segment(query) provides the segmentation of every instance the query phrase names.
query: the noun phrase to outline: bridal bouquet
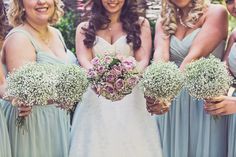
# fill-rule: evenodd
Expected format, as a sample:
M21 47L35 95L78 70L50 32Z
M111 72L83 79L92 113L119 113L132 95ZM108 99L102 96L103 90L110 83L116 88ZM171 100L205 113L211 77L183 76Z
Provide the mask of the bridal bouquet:
M185 72L186 78L185 85L188 90L190 95L198 99L211 99L226 94L232 82L232 78L229 74L226 68L226 65L214 56L210 55L209 58L202 58L187 65L186 68Z
M13 98L17 98L18 102L20 102L24 105L28 106L39 105L47 105L48 100L54 97L54 95L55 87L54 89L55 79L52 68L53 69L52 65L47 64L43 64L31 63L23 66L16 70L11 73L9 73L6 80L8 85L7 86L6 93L4 97L6 99L13 97ZM18 126L22 126L24 122L24 117L18 117L17 120L17 124Z
M176 65L172 62L166 62L160 61L156 63L153 63L149 66L146 69L141 80L140 79L140 84L145 96L146 96L164 103L165 105L169 105L172 100L176 97L182 88L184 83L184 77L183 75Z
M139 80L139 74L136 69L136 62L134 58L130 57L126 58L113 55L110 55L106 54L104 55L98 56L92 59L91 64L92 62L93 68L89 69L87 74L90 81L92 85L92 87L98 95L101 95L107 99L111 100L112 101L116 101L120 100L133 91L131 90L135 87Z
M60 105L63 109L70 110L74 107L74 104L80 102L82 98L82 96L85 92L88 86L88 82L85 70L76 65L70 64L66 65L59 65L59 68L57 69L61 70L57 72L57 76L56 93L55 101Z

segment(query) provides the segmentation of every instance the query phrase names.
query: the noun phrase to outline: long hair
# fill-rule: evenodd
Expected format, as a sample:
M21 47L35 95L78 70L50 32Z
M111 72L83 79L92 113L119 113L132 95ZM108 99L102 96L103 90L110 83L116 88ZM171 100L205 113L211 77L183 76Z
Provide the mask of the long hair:
M162 0L162 7L161 16L163 20L162 22L162 26L166 35L171 35L175 34L177 28L177 24L178 14L177 7L172 3L168 0ZM192 0L189 6L191 9L186 20L184 21L186 25L190 28L192 28L199 20L203 13L204 8L206 8L206 3L205 5L204 0Z
M134 51L140 48L141 46L141 41L140 37L141 31L141 27L139 21L139 14L137 10L138 6L135 0L125 0L124 4L121 11L120 20L122 24L122 28L127 34L127 43L132 45ZM93 3L91 10L91 14L88 22L88 26L85 28L86 27L81 28L85 31L85 35L84 44L87 48L92 48L96 37L96 33L97 31L102 29L106 29L111 21L110 20L104 7L101 1L102 0L94 0Z
M0 0L0 39L1 41L5 39L4 38L7 33L7 31L9 27L8 28L6 13L3 0Z

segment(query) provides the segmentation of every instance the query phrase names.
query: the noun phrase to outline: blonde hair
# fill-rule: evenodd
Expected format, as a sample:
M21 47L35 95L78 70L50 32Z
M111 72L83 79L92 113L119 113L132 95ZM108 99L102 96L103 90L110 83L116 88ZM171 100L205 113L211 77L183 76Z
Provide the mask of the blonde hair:
M177 27L177 20L179 17L177 16L180 16L178 12L178 8L172 3L168 0L162 0L162 8L161 12L162 22L162 26L166 35L171 35L175 34ZM204 0L192 0L189 6L191 9L188 14L188 16L186 20L184 22L188 28L193 28L196 23L200 18L203 14L203 11L206 7L207 6Z
M23 0L10 0L10 2L9 9L7 14L8 14L9 23L13 26L17 26L24 23L26 19L23 3ZM56 24L63 15L64 14L63 7L64 5L62 1L60 0L54 0L55 6L55 10L53 16L50 18L48 22L51 24Z

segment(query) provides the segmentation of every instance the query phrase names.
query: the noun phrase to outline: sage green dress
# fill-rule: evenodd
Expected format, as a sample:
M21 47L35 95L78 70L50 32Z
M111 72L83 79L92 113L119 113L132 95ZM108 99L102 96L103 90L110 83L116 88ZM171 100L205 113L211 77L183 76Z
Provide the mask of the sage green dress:
M33 106L32 112L26 119L24 127L20 129L16 126L16 117L18 116L18 112L17 108L12 106L10 102L2 100L2 107L6 118L8 127L12 153L12 157L67 157L69 149L69 127L70 129L69 120L69 116L66 111L60 109L56 107L56 104L53 104L45 106ZM46 52L41 51L37 43L31 35L26 31L18 29L13 29L8 36L14 33L22 33L30 40L32 44L35 48L36 54L36 62L40 64L42 63L57 64L66 64L66 60L62 60L53 55ZM24 132L23 128L27 128ZM18 53L24 53L22 52L15 52Z
M1 104L0 105L0 157L11 157L11 153L10 144L8 131L6 123L6 120L4 115L2 111Z
M169 112L163 115L157 116L157 123L160 131L160 135L163 152L163 157L226 157L227 151L227 124L226 117L222 117L218 120L214 120L210 115L205 112L204 107L204 102L201 100L197 100L190 96L187 91L183 89L180 94L172 103ZM180 40L174 36L171 36L170 47L170 60L174 62L179 66L187 55L195 37L201 29L200 28L195 30L190 34L186 36L183 40ZM218 46L212 53L220 59L223 55L225 43L223 40Z
M236 157L236 114L233 114L229 116L228 121L228 156L226 157ZM232 73L235 79L236 77L236 43L234 43L229 54L228 62L229 64L229 68ZM236 90L233 94L233 97L236 97Z

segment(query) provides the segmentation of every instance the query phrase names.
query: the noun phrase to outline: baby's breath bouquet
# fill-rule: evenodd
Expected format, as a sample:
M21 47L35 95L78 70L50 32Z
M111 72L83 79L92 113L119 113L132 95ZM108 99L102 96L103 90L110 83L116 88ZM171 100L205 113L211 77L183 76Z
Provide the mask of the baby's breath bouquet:
M217 58L210 54L209 58L202 58L187 65L185 71L186 78L185 85L188 90L190 95L198 99L211 99L222 95L226 95L229 88L232 82L232 78L229 74L226 68L226 65Z
M94 58L91 62L93 66L93 68L89 69L88 74L88 80L89 78L91 85L92 83L92 87L98 95L101 95L107 99L112 101L116 101L120 100L133 91L131 90L135 87L139 80L139 74L137 70L136 69L136 62L134 58L132 57L125 58L125 57L107 54L103 55L101 55Z
M144 73L142 78L140 81L142 90L143 88L144 94L144 95L158 101L162 102L167 105L169 105L172 100L176 97L182 88L184 83L184 77L183 75L176 65L172 62L166 62L160 61L156 63L153 63L149 66L147 68Z
M85 92L88 86L88 81L87 76L85 70L79 67L78 65L69 64L67 65L60 65L58 69L60 69L60 71L58 71L57 81L56 88L56 96L55 101L60 104L61 107L67 110L69 110L73 108L74 107L73 105L78 102L81 101L82 97L82 96Z
M30 63L25 65L24 65L19 68L8 74L7 79L7 86L5 98L13 97L16 98L22 102L24 102L24 105L28 106L39 105L47 105L48 100L54 97L54 94L55 90L54 86L56 79L53 79L55 75L53 73L53 66L49 64L44 64ZM17 125L21 126L24 122L24 118L18 116L17 121Z

